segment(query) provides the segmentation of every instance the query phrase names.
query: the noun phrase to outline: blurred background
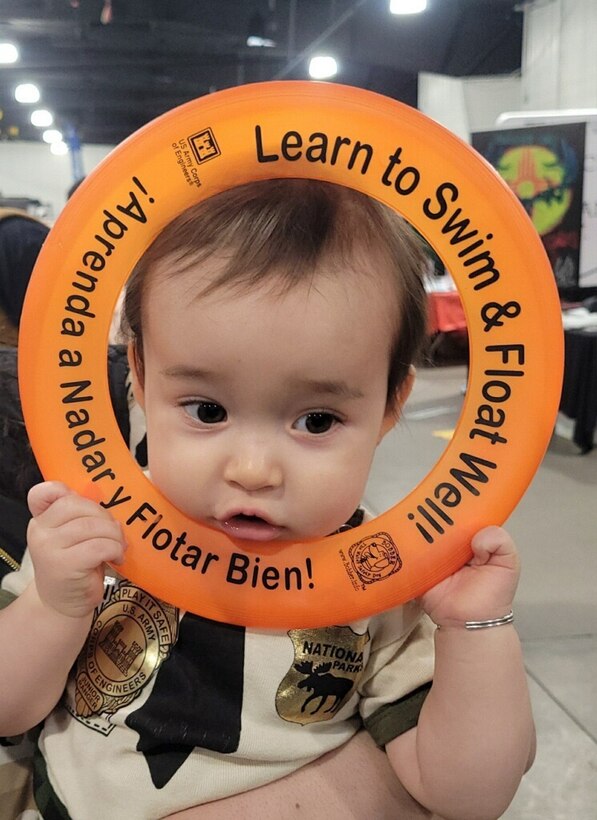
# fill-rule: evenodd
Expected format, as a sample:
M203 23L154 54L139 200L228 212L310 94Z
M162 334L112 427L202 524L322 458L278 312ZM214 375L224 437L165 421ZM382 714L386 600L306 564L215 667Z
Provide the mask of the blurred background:
M488 109L474 118L473 131L482 124L493 125L505 94L510 108L519 102L524 13L522 5L510 0L430 0L422 13L392 14L387 0L83 0L2 0L0 7L0 42L5 44L0 87L0 139L11 143L0 167L0 196L36 196L54 219L63 203L70 176L78 177L89 172L103 154L149 120L186 101L230 86L275 79L309 79L313 57L316 76L376 91L415 106L437 92L420 88L422 73L455 78L480 78L481 84L472 108ZM46 130L61 132L44 138L57 140L53 151L64 152L62 161L50 160L44 151L44 177L35 183L36 192L26 190L38 168L14 156L14 142L40 143ZM51 113L51 124L33 125L30 116L37 110ZM485 88L486 77L499 77L498 84ZM21 86L21 98L31 102L17 102L14 91ZM330 58L336 61L336 74L330 72ZM34 122L50 122L42 113Z
M340 81L383 93L417 106L418 73L430 72L458 77L514 74L521 69L523 7L511 0L430 0L424 14L391 15L388 2L343 0L80 0L2 0L0 37L18 44L21 59L3 70L2 106L4 110L3 135L16 126L20 139L35 139L36 132L11 96L12 87L26 79L43 89L43 105L55 111L61 127L72 126L85 144L115 144L152 118L189 99L235 85L279 78L307 78L309 61L319 49L337 59Z

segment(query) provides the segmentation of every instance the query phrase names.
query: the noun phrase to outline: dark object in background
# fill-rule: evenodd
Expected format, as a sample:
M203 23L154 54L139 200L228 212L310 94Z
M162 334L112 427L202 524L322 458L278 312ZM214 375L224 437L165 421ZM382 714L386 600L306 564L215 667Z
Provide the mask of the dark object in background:
M0 306L15 327L19 326L25 294L33 268L42 245L49 231L49 227L28 215L0 208Z
M0 495L26 505L27 493L31 486L43 480L29 442L22 414L18 385L17 362L17 352L15 348L0 348Z

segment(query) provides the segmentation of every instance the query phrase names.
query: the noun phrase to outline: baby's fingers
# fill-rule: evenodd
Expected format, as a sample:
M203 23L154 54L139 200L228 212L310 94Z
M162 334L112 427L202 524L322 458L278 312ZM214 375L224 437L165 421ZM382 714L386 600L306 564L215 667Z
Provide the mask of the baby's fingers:
M481 530L472 538L471 546L474 556L469 564L478 566L490 563L509 567L518 563L518 554L515 544L508 532L501 527L490 526Z
M123 562L126 545L121 541L117 541L112 538L106 538L98 537L86 541L80 544L76 549L76 559L77 569L81 571L86 572L96 569L106 563L119 565Z
M40 515L50 508L57 500L73 493L66 485L61 482L55 481L49 481L37 484L30 489L27 499L29 508L32 515L36 517Z
M125 545L122 529L119 523L110 516L105 517L94 514L68 518L59 526L48 526L43 515L30 521L28 531L28 543L34 562L52 560L51 555L65 567L74 566L77 562L77 549L87 542L92 542L98 539L111 541L119 547L117 553L108 560L99 554L91 566L87 563L85 569L99 566L106 560L121 561Z
M124 539L120 523L110 516L105 518L95 515L81 516L68 520L55 531L60 534L61 547L68 548L98 539L109 539L124 546Z
M106 520L113 520L111 514L96 502L80 495L59 482L46 482L32 488L29 494L28 501L33 517L46 527L56 529L72 520L82 518L96 518Z

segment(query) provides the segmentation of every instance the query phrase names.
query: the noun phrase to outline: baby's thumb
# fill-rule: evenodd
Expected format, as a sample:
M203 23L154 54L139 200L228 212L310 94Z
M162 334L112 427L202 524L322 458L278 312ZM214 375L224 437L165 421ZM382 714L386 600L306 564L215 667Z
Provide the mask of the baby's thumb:
M38 516L44 512L58 499L73 492L62 482L54 481L48 481L33 486L29 492L27 499L30 512L34 517Z

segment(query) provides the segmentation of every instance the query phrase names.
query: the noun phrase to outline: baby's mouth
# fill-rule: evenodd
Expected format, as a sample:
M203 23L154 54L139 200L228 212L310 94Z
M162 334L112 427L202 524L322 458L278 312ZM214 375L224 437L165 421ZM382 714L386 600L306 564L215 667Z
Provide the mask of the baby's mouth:
M218 523L221 529L231 536L239 539L263 541L272 540L279 537L282 529L258 515L246 513L237 513Z

